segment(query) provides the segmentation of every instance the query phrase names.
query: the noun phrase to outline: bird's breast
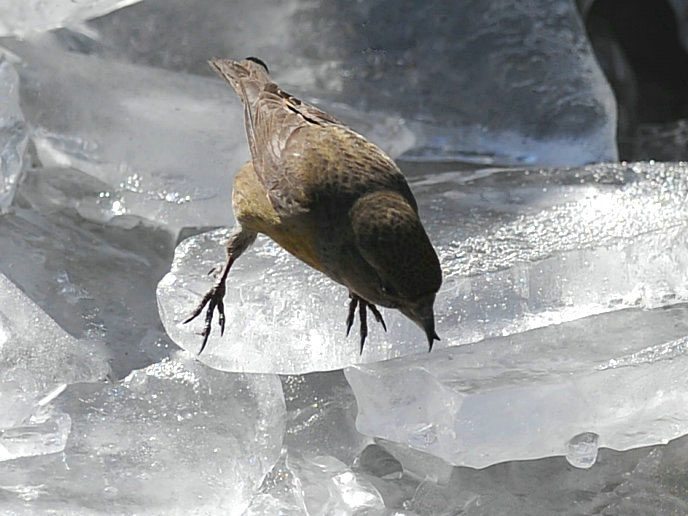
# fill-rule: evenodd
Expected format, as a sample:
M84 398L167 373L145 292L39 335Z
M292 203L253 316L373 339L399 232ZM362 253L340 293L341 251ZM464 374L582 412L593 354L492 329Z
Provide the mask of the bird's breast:
M265 227L263 232L287 251L310 266L322 272L325 272L325 268L317 251L315 235L309 225L282 223L282 224L270 227Z

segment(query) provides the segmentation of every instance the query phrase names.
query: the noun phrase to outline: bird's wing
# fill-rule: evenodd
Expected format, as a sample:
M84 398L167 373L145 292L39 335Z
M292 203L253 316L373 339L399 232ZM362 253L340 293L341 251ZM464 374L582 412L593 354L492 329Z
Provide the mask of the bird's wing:
M211 66L226 79L241 98L244 105L246 130L255 171L273 206L281 216L308 210L313 200L326 198L333 193L339 198L348 194L354 198L364 192L380 189L390 189L400 192L416 210L415 200L403 176L392 160L377 147L324 111L287 93L270 79L266 68L253 61L211 60Z
M382 283L382 288L392 297L413 300L438 290L442 281L440 265L437 256L415 210L400 193L382 190L368 194L358 199L350 211L355 244L361 255L376 272Z
M340 122L323 111L302 101L286 92L274 83L267 83L250 110L250 115L247 120L247 132L251 146L252 154L258 175L272 201L273 195L280 195L279 188L286 185L284 176L288 168L283 165L291 156L286 155L285 150L300 132L314 127L321 128L343 126Z

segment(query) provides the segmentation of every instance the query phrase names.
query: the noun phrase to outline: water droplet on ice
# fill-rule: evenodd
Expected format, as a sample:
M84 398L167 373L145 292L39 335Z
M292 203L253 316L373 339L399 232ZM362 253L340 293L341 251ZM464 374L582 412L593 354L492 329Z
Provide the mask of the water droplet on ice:
M573 437L568 444L568 449L566 457L567 461L574 467L586 469L591 467L595 463L598 452L598 441L599 437L596 433L590 432L584 432Z

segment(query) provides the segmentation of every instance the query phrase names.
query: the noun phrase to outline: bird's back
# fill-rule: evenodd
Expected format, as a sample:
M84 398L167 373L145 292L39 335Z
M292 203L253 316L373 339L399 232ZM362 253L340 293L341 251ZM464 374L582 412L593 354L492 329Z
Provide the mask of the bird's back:
M394 162L379 148L328 114L286 93L270 80L266 67L258 62L215 60L210 63L232 86L244 103L246 128L255 174L276 214L261 230L306 262L325 273L368 301L385 306L400 307L410 300L434 294L441 284L441 272L438 259L418 217L416 202L404 177ZM308 256L299 256L299 250L305 246L309 249ZM297 235L305 244L296 245L291 235Z
M397 190L416 209L416 203L405 179L394 162L376 146L325 112L288 94L271 81L264 66L253 61L212 60L211 64L233 87L244 103L246 128L255 171L276 211L284 216L312 210L318 204L336 204L337 210L350 206L361 193L379 189Z

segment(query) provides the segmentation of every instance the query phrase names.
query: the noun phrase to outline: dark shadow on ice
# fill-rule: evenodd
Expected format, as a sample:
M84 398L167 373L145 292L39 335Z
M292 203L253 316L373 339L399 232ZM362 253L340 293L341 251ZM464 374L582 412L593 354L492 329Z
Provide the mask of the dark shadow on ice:
M685 159L688 136L685 120L688 116L688 56L682 36L687 24L680 19L680 14L666 0L579 0L579 5L585 20L587 31L598 61L614 91L618 107L618 135L620 158L628 160L652 159L671 160Z
M86 210L84 199L93 199L92 189L101 187L95 179L73 169L40 169L30 171L18 191L13 212L0 217L0 270L70 334L78 338L91 338L105 341L112 356L111 364L115 378L125 377L131 370L142 368L167 356L174 347L162 328L155 300L155 285L167 271L172 257L174 241L166 231L129 220L126 227L118 227L116 220L103 224L84 220L76 210Z

